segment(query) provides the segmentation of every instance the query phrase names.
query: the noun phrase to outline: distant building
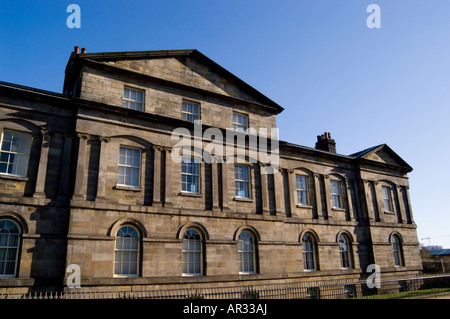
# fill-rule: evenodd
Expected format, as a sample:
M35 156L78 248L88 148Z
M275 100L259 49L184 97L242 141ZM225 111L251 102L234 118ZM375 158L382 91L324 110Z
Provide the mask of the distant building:
M381 268L383 278L416 276L422 269L417 234L410 203L408 175L413 169L384 143L350 155L337 154L335 142L328 133L319 136L315 149L279 140L279 164L271 174L264 174L267 164L253 154L249 143L251 129L276 128L276 116L283 108L196 50L87 53L76 48L67 63L63 95L0 81L0 124L2 132L0 162L0 286L3 291L27 291L64 288L68 265L75 264L80 267L82 290L114 290L132 286L137 289L157 289L179 287L208 287L307 281L325 279L350 279L367 278L367 266L376 262ZM171 137L175 129L183 128L194 136L194 120L202 120L202 133L191 151L208 156L214 160L196 162L190 154L183 154L180 163L171 160L177 141ZM213 138L205 133L212 128L244 138L246 143L242 158L203 149ZM221 145L235 147L234 137L231 143L224 140ZM299 125L307 119L298 118Z

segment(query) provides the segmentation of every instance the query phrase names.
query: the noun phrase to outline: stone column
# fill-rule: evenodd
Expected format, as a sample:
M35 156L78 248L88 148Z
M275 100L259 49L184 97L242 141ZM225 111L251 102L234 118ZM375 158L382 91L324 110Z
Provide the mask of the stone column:
M372 193L369 185L370 181L366 180L362 180L363 187L364 189L364 193L365 197L364 198L366 211L368 216L369 222L373 222L378 220L377 219L375 215L375 209L372 204L374 200L372 197Z
M278 215L282 214L283 210L284 202L284 196L283 192L284 186L283 188L282 169L280 168L273 168L274 180L275 201L276 215Z
M345 183L344 188L345 186L346 192L347 202L348 214L346 219L350 220L355 219L355 216L353 216L354 212L353 210L353 206L351 194L350 183L349 179L345 178Z
M68 134L64 134L64 144L62 157L62 161L60 173L60 177L58 197L62 198L66 198L68 195L69 180L70 172L70 165L72 146L72 140L73 136Z
M171 152L171 148L169 147L164 147L165 155L165 192L164 207L169 207L173 206L173 197L174 195L172 191L172 167L173 162L170 154Z
M221 162L222 157L218 156L211 156L212 160L211 164L211 168L212 196L212 210L214 211L218 211L220 210L220 206L219 175L219 162Z
M85 199L86 197L85 191L86 185L85 167L86 163L86 158L87 142L89 138L89 134L78 133L77 135L79 139L78 158L77 163L75 183L73 199Z
M322 219L324 218L323 213L321 196L320 187L320 174L314 174L314 186L316 206L317 213L317 217L318 219Z
M324 219L328 219L331 215L332 205L331 194L331 190L330 179L328 175L324 175L324 184L325 194L326 202L325 200L326 206L326 212L324 218Z
M377 205L378 209L378 216L380 221L382 222L384 218L384 203L382 197L382 190L380 185L378 181L374 181L374 192Z
M106 189L107 167L107 163L108 143L110 142L110 138L106 137L99 136L98 138L100 142L100 149L99 160L98 173L97 188L97 192L95 201L105 201L106 197Z
M48 157L49 153L51 137L53 134L53 132L46 130L41 130L42 139L40 157L37 175L36 182L35 193L34 191L33 197L42 198L46 197L45 191L45 187L47 172Z
M288 170L289 192L289 202L291 214L291 217L298 217L297 214L296 210L297 206L297 200L296 183L296 179L294 170Z
M401 190L401 186L394 185L393 192L395 189L395 196L393 199L397 198L396 199L398 206L399 211L398 213L401 219L401 223L407 223L407 218L403 203L404 201L401 199L403 198Z
M262 213L268 215L269 213L269 203L268 182L268 175L266 171L266 173L262 173L262 172L267 170L266 169L267 164L259 163L260 171L261 189Z
M162 188L161 182L162 164L161 159L163 148L162 146L154 145L153 146L154 153L153 186L153 198L152 205L155 206L162 206L161 197L161 186Z
M227 211L230 209L229 206L229 199L228 192L229 188L228 181L228 169L229 165L226 161L225 157L222 163L222 211Z
M409 193L409 186L405 186L406 205L407 203L408 207L405 209L407 209L409 213L410 223L413 224L414 222L413 216L411 203Z

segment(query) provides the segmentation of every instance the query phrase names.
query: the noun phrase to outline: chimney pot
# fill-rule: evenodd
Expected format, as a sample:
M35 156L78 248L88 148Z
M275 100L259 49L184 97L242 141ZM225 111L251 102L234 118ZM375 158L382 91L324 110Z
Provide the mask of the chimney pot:
M75 46L74 49L74 53L78 54L80 51L80 50L79 46Z
M81 53L87 53L87 52L86 48L82 48L81 51Z

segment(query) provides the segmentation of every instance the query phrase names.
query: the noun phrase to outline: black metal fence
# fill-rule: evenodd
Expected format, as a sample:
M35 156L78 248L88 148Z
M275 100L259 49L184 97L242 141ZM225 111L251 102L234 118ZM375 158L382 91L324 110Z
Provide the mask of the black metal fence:
M0 294L0 298L7 299L344 299L376 296L376 295L434 288L450 288L450 276L429 276L395 280L381 281L377 287L372 287L376 283L369 281L351 281L347 280L307 282L227 287L174 289L160 290L125 291L104 291L96 292L73 288L58 292L22 293L6 293Z

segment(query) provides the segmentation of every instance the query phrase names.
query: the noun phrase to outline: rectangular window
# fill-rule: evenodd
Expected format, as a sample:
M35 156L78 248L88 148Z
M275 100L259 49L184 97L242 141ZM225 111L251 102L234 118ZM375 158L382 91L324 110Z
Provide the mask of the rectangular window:
M245 114L233 112L233 125L234 131L242 132L246 132L246 131L248 127L248 116Z
M300 175L296 175L296 180L297 200L297 204L302 205L308 205L308 194L307 181L307 177L305 176Z
M199 193L199 179L200 163L196 162L195 158L187 157L183 156L181 166L181 175L182 191L187 192L195 193Z
M126 147L124 146L120 146L119 157L118 173L117 184L123 186L140 187L140 177L141 155L141 150L137 148Z
M0 173L22 177L26 177L27 173L27 168L29 160L30 149L32 137L31 134L8 130L4 130L2 136L0 158Z
M182 120L187 121L194 123L194 121L199 120L200 118L200 106L198 103L183 101L182 104Z
M382 187L384 206L385 204L385 210L391 212L393 211L392 197L391 193L391 189L392 188L385 186Z
M238 197L246 198L250 198L250 173L249 166L245 165L237 165L236 163L235 168L235 196Z
M143 111L144 99L144 91L127 87L125 87L124 90L123 103L123 107L135 110L142 111Z
M339 181L331 180L331 192L333 208L343 208L342 203L342 191L341 182Z

